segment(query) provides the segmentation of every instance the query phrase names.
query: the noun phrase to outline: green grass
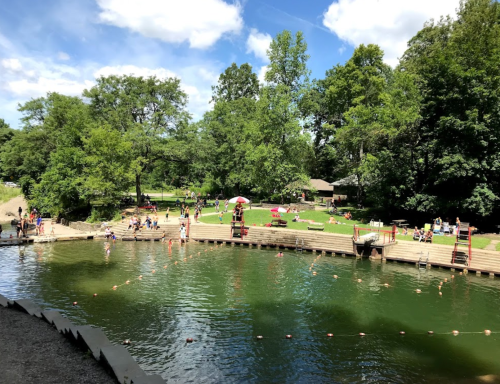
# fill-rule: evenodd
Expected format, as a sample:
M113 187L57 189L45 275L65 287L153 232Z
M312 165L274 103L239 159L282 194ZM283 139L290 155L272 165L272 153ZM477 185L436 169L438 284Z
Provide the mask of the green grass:
M347 220L338 215L333 215L336 220L343 224L329 224L327 223L331 215L325 210L322 211L307 211L299 213L300 219L311 220L325 224L325 228L324 232L353 235L353 226L357 225L358 227L369 228L369 225L359 220ZM273 217L270 211L259 209L251 209L246 208L244 215L246 225L251 226L262 226L272 221ZM288 221L287 228L297 230L307 230L308 223L296 222L291 222L295 215L294 213L283 213L281 218ZM491 241L491 239L480 237L472 237L472 248L484 249ZM455 242L455 236L434 236L434 243L438 244L454 246ZM208 224L219 224L219 219L217 215L204 216L198 220ZM414 241L412 237L412 231L409 231L409 236L396 235L397 241ZM229 225L232 218L231 204L230 210L223 218L223 224ZM380 228L383 230L392 230L390 226ZM203 211L203 213L208 213L209 209Z
M4 185L0 185L0 203L3 203L8 201L13 198L18 196L21 195L21 189L19 188L15 188L5 187Z
M500 244L499 242L496 246L496 251L499 251L500 253Z

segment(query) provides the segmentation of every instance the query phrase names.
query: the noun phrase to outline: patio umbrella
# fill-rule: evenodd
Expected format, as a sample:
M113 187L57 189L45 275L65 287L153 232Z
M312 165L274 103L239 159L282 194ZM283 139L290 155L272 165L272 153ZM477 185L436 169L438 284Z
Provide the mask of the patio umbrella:
M238 196L229 200L229 203L244 203L248 204L250 202L249 199L239 196Z
M284 208L280 207L277 207L273 208L269 211L274 212L285 213L288 211Z

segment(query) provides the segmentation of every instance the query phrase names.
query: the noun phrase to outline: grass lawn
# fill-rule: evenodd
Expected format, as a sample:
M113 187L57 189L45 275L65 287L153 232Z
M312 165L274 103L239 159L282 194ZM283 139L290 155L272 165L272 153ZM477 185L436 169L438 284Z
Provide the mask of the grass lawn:
M0 203L3 203L8 201L13 198L18 196L21 195L21 189L19 188L13 188L7 187L3 185L0 185Z
M500 244L499 242L496 246L496 251L499 251L500 253Z
M342 234L353 235L353 226L356 225L360 227L369 228L369 225L357 220L347 220L338 215L333 215L336 220L343 224L327 224L330 216L326 209L322 211L307 211L299 213L300 219L313 220L316 222L325 224L325 232ZM251 209L246 208L244 213L245 217L245 224L249 226L255 225L260 226L271 222L273 218L270 211L259 209ZM288 221L287 229L302 230L307 230L308 223L296 222L291 222L295 215L294 213L283 213L281 218ZM455 236L434 236L434 243L453 246L455 242ZM482 249L490 243L491 239L480 237L472 237L472 247ZM198 220L208 224L215 224L219 223L219 219L217 215L212 215L208 216L204 216ZM413 241L411 234L413 231L409 231L410 235L406 236L400 235L396 235L397 241ZM231 211L232 205L230 205L230 210L223 218L223 224L230 224L232 217ZM383 230L391 230L391 227L382 227ZM208 209L202 213L209 213ZM212 207L211 211L214 211Z

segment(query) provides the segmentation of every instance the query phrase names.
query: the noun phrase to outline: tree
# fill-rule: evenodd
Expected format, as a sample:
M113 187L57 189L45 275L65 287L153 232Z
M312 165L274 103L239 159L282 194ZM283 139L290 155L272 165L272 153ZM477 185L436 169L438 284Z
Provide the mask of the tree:
M307 61L310 56L306 54L307 48L307 44L304 39L302 32L298 31L294 38L289 30L285 30L273 39L267 52L270 62L268 69L265 75L265 80L273 85L282 85L284 90L292 94L295 102L296 102L304 89L305 83L307 83L310 72L307 68Z
M307 68L307 61L309 57L306 53L307 45L301 32L297 32L295 38L286 30L276 36L271 43L268 54L270 60L269 69L265 77L268 84L262 87L257 104L257 122L258 128L255 149L251 155L253 174L253 182L257 191L276 194L282 197L287 193L287 186L294 182L307 183L306 164L305 160L311 156L309 135L303 133L299 120L300 116L298 105L308 85L309 70Z
M171 153L166 151L166 144L176 131L187 125L190 117L186 110L187 96L180 88L180 80L171 78L161 80L153 76L148 78L128 76L111 76L98 78L96 86L83 92L84 96L89 99L91 114L98 122L105 123L121 134L123 139L131 144L129 169L134 173L137 199L138 204L141 200L141 187L143 175L151 170L156 161L162 159L166 161L175 161Z
M251 99L255 99L259 91L259 83L257 75L252 70L252 66L247 63L243 63L239 68L235 62L219 76L218 84L212 87L213 94L212 98L212 102L216 103L219 101L226 101L226 102L238 100L244 98Z
M408 207L413 209L454 213L453 211L474 213L479 218L490 215L499 207L500 181L500 69L498 65L500 57L500 9L498 3L487 0L470 0L461 2L456 20L444 17L438 23L430 22L409 42L409 46L401 62L402 70L415 75L423 98L422 103L420 131L421 138L416 149L417 158L415 164L417 170L414 195L408 202Z
M344 66L339 65L329 72L328 88L326 92L330 114L336 117L331 127L336 130L336 139L340 145L340 149L345 151L350 163L350 173L357 175L358 185L357 199L359 203L363 197L362 166L366 153L377 151L379 140L385 133L381 119L383 115L382 110L387 104L387 88L392 76L392 71L383 61L383 51L376 45L371 44L367 46L361 45L356 48L352 56Z

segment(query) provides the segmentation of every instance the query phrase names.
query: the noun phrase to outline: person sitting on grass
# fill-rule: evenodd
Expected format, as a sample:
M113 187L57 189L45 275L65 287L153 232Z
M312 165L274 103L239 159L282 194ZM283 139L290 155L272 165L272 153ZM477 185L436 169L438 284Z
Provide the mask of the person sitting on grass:
M294 222L298 222L300 219L299 214L297 213L292 221Z
M330 220L326 223L331 224L337 224L337 223L336 219L332 216L328 219Z
M425 232L423 228L421 228L419 232L419 242L420 242L425 239Z
M402 235L407 236L408 234L408 230L406 226L405 228L404 226Z
M349 212L351 211L347 212L344 216L347 220L352 220L352 214Z
M432 241L433 236L433 232L432 230L428 230L425 236L425 241L423 242L427 242L429 240L431 243Z

